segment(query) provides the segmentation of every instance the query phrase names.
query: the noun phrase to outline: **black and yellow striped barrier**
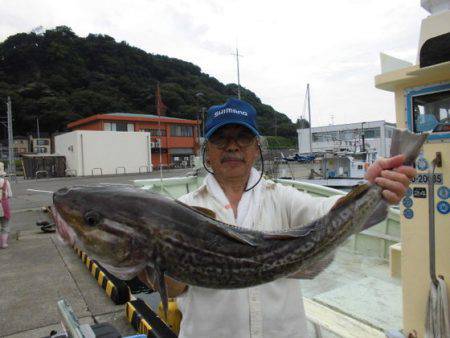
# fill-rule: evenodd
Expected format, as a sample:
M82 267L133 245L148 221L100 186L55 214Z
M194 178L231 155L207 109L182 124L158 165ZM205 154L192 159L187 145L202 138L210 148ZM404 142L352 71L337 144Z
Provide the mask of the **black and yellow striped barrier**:
M125 282L117 278L109 273L96 261L91 259L87 256L85 252L74 246L75 251L89 270L100 286L105 290L107 294L113 301L116 305L124 304L130 300L130 292L129 288Z
M177 336L156 314L145 302L139 299L127 302L126 307L126 315L127 319L138 333L147 334L147 337L156 338L176 338Z

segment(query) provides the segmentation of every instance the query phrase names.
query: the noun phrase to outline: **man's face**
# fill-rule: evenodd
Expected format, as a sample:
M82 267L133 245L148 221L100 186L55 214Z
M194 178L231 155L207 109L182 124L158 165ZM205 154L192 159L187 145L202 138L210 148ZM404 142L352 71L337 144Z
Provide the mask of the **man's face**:
M241 125L231 124L220 128L211 135L207 144L207 161L213 170L215 175L223 179L230 179L238 177L248 177L251 169L258 155L258 148L255 135L247 128Z

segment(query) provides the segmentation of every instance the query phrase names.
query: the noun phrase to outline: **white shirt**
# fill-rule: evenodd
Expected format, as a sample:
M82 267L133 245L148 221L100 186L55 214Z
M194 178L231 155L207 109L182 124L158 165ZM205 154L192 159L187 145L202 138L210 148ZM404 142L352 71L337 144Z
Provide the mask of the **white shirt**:
M187 291L176 300L182 315L180 338L275 338L307 337L306 321L299 280L283 278L272 282L254 287L234 290L220 290L189 286ZM204 184L195 191L183 196L179 200L189 205L207 208L215 212L218 220L231 224L262 231L281 230L304 225L326 213L341 196L326 198L313 197L294 188L286 186L262 179L256 187L243 194L238 206L237 218L235 219L231 205L213 175L207 175ZM251 187L258 180L260 173L253 169L247 187Z

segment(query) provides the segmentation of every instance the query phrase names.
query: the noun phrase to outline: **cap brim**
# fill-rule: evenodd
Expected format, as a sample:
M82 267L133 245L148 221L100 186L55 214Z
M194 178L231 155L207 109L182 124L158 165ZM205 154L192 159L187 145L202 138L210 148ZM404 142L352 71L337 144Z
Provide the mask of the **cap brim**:
M256 135L254 136L260 136L259 132L252 126L249 124L245 122L239 121L225 121L216 125L212 128L205 134L205 138L208 139L209 139L212 134L220 128L226 125L233 124L241 125L248 128L249 129Z

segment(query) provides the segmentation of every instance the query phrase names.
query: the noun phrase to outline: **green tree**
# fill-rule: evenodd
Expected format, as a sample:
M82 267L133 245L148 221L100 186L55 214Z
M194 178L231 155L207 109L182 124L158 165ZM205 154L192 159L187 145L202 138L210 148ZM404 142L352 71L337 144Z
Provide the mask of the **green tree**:
M167 116L195 119L202 108L225 102L228 98L237 96L237 84L224 84L213 77L201 72L200 68L192 63L162 55L151 54L106 35L98 34L90 34L85 38L78 37L68 26L59 26L54 29L46 30L43 34L21 33L10 36L0 44L0 100L5 101L7 96L11 96L13 103L14 127L17 134L25 134L35 130L35 119L39 117L42 131L52 132L63 131L67 123L79 118L101 113L124 111L138 113L156 113L155 96L156 86L159 81L163 101L168 108ZM265 104L249 89L241 87L242 98L253 104L258 112L257 122L262 133L266 135L274 134L274 121L276 116L278 135L292 139L296 137L296 126L288 117Z

